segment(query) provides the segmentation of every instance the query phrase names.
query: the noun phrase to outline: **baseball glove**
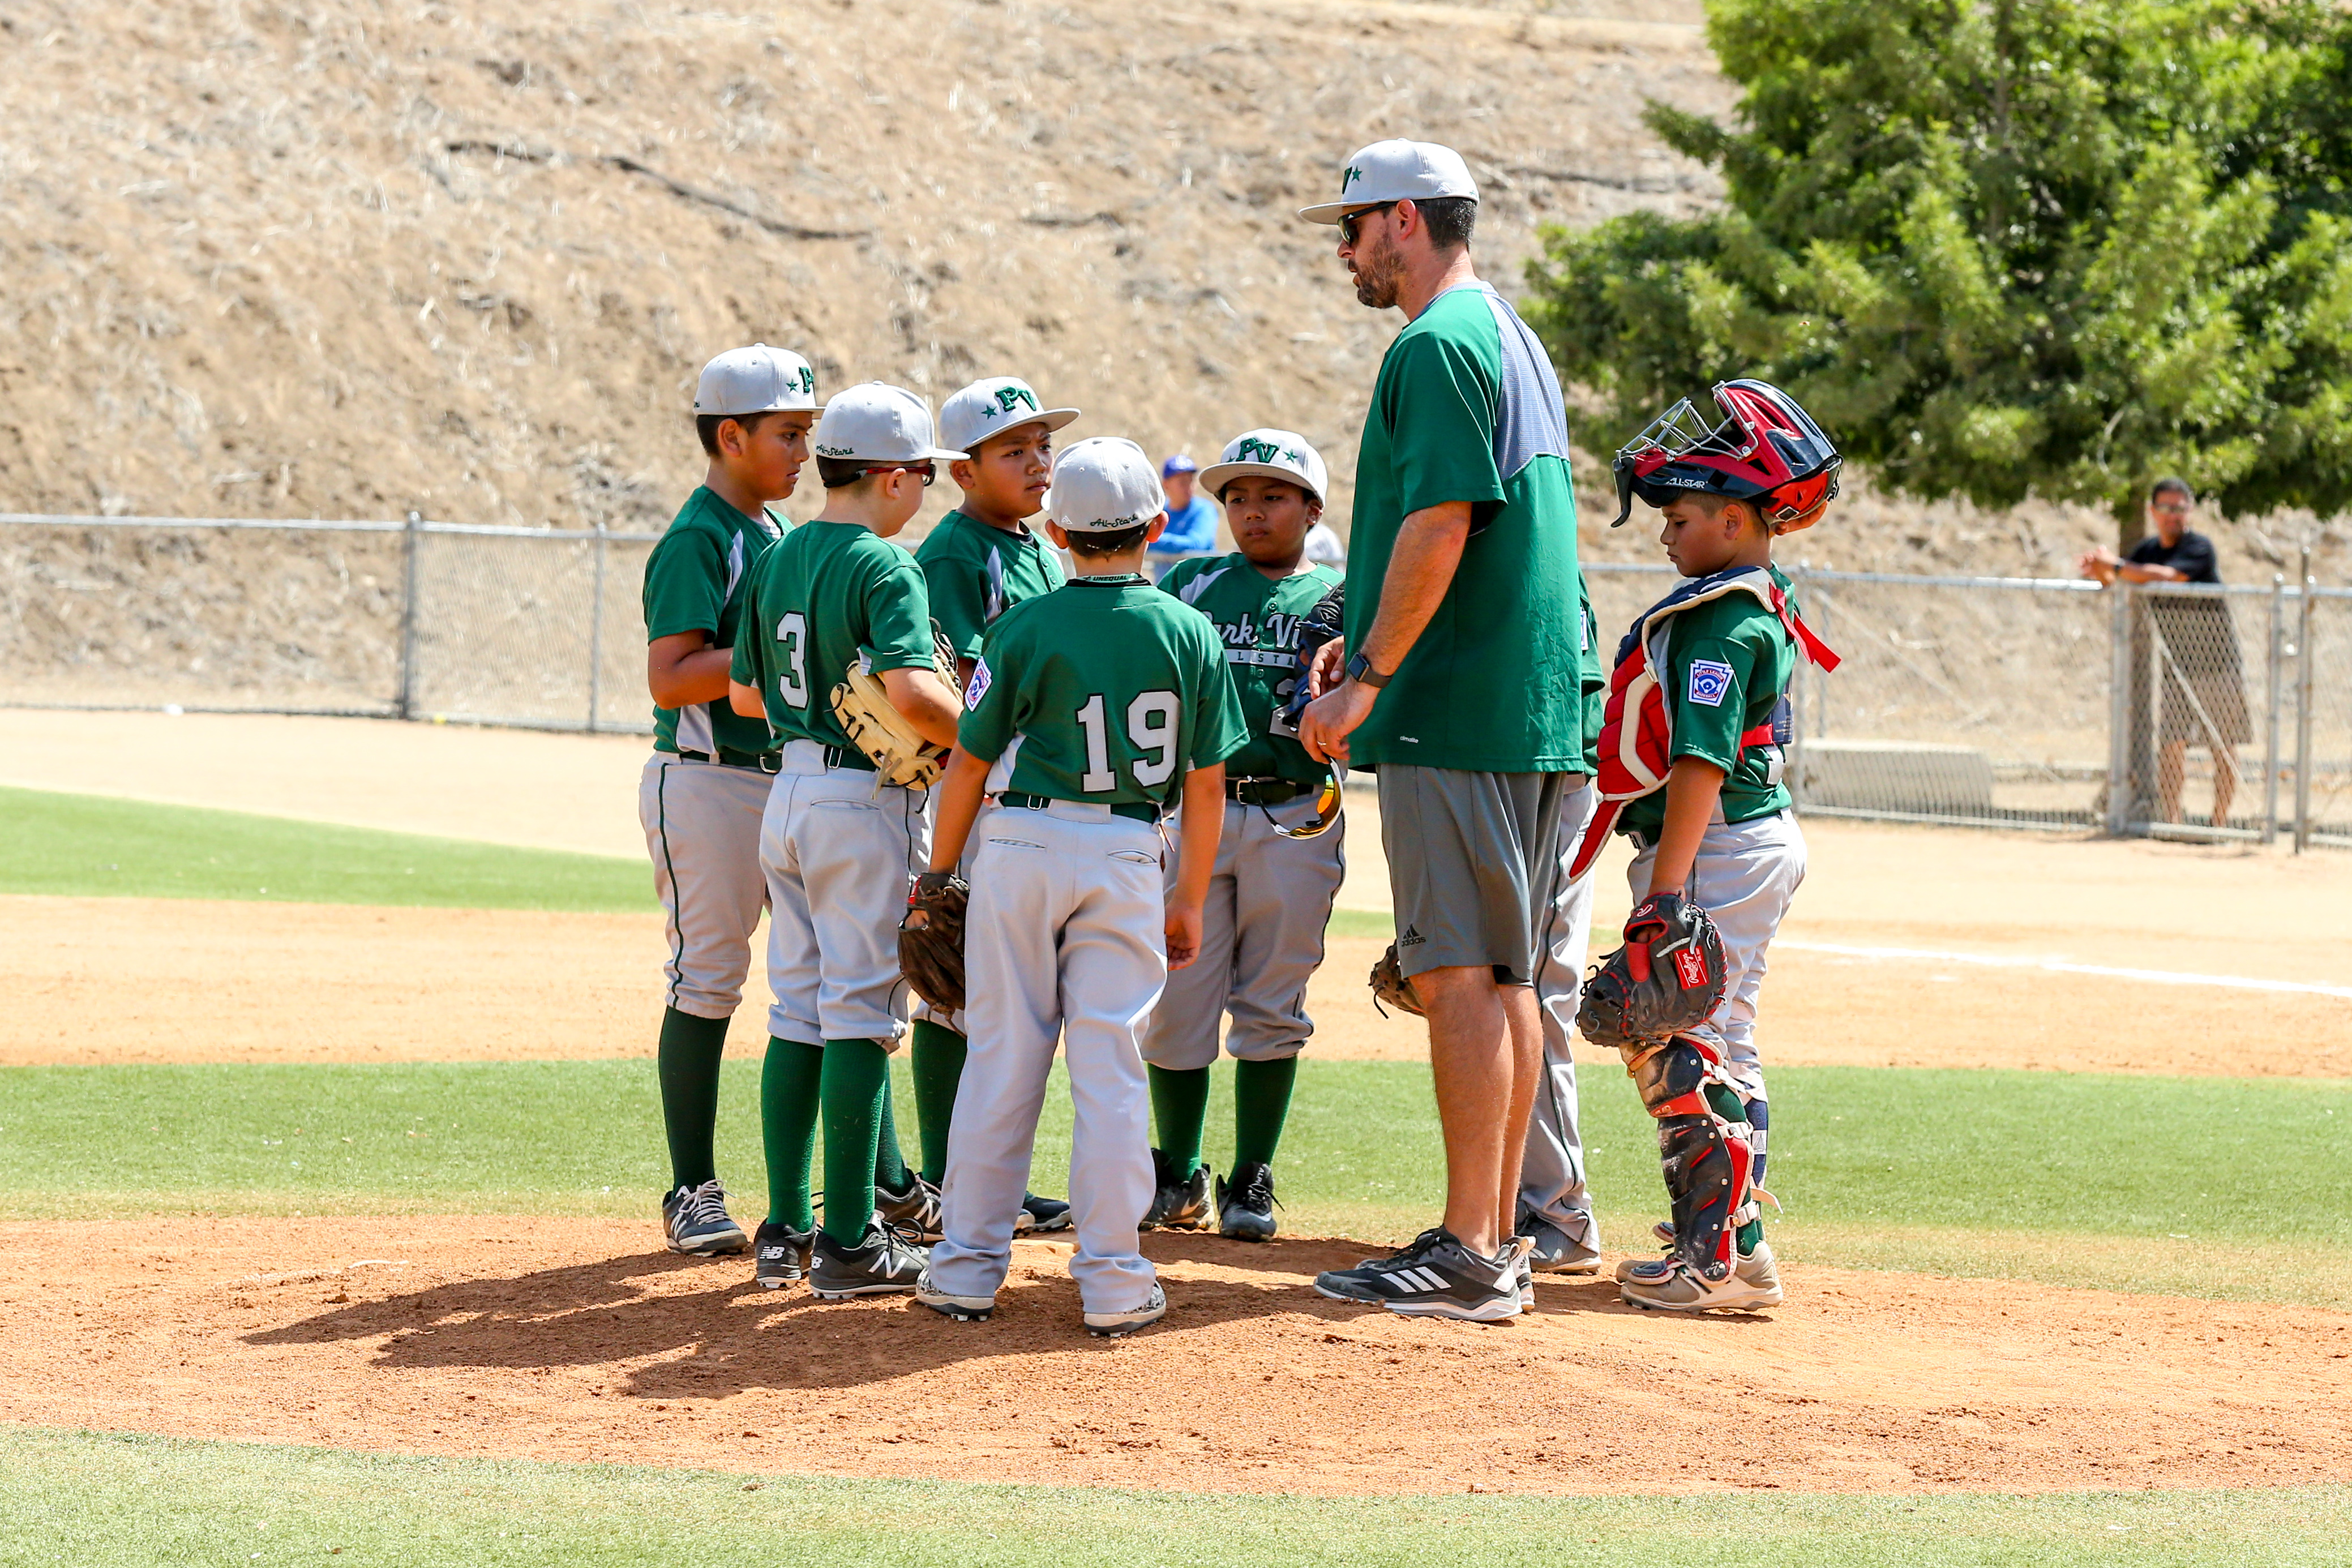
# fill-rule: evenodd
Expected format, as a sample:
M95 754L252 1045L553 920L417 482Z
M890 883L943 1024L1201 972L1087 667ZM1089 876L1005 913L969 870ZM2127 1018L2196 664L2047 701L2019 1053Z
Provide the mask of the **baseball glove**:
M926 790L940 777L947 752L922 738L889 700L883 679L869 670L862 654L849 668L830 696L834 713L852 743L873 762L884 784ZM951 646L943 637L935 639L935 671L950 691L960 693L956 658Z
M1402 973L1397 945L1391 942L1370 973L1369 982L1372 990L1376 1009L1388 1016L1382 1003L1414 1016L1426 1016L1426 1011L1420 1000L1412 980Z
M951 1013L961 1010L966 1004L964 942L970 885L952 872L925 872L912 879L898 938L900 968L914 991L934 1008Z
M1586 980L1577 1019L1579 1028L1592 1044L1638 1053L1703 1024L1720 1003L1727 983L1727 970L1719 934L1705 909L1669 892L1652 896L1633 911L1624 927L1624 944L1598 965Z

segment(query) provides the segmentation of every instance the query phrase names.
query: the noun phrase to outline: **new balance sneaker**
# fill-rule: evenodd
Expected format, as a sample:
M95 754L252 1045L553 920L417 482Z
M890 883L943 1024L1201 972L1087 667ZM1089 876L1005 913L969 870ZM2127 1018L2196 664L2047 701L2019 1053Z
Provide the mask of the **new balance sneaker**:
M870 1220L865 1236L856 1247L845 1247L821 1229L815 1233L808 1278L814 1294L822 1300L837 1300L866 1295L914 1290L928 1259L925 1249L876 1218Z
M687 1255L707 1257L740 1253L748 1247L748 1237L726 1209L721 1182L714 1178L696 1187L680 1186L665 1194L661 1206L667 1244L671 1250Z
M1155 1146L1151 1152L1155 1175L1155 1197L1139 1224L1139 1229L1166 1228L1193 1230L1206 1229L1211 1220L1213 1172L1203 1162L1188 1175L1178 1174L1173 1159Z
M1066 1202L1033 1194L1025 1194L1015 1217L1015 1235L1060 1231L1072 1226L1071 1205Z
M995 1303L993 1296L959 1295L948 1292L937 1287L927 1268L921 1273L915 1289L915 1299L920 1304L958 1321L981 1321L992 1317Z
M1529 1216L1523 1218L1518 1234L1532 1244L1529 1260L1534 1271L1575 1276L1588 1276L1599 1273L1602 1258L1598 1247L1579 1241L1548 1221ZM1587 1235L1592 1234L1588 1221Z
M1103 1312L1090 1310L1084 1312L1084 1324L1089 1334L1098 1337L1117 1337L1125 1335L1160 1321L1166 1315L1167 1304L1162 1289L1155 1282L1147 1301L1129 1310Z
M909 1170L910 1187L901 1194L877 1187L877 1212L887 1226L908 1233L924 1245L940 1240L941 1208L940 1189L918 1173Z
M803 1279L807 1269L814 1231L795 1231L777 1221L766 1220L759 1226L754 1235L755 1280L763 1289L776 1289Z
M1215 1189L1221 1235L1230 1238L1255 1241L1270 1240L1278 1231L1274 1211L1276 1205L1270 1165L1257 1161L1236 1164L1230 1181L1218 1177Z
M1355 1268L1323 1272L1313 1281L1317 1292L1332 1299L1375 1304L1405 1315L1432 1315L1475 1321L1499 1321L1517 1317L1521 1310L1516 1258L1509 1250L1492 1258L1475 1254L1441 1226L1424 1232L1402 1250L1386 1258L1372 1259Z
M1644 1270L1640 1277L1621 1280L1621 1298L1639 1308L1683 1311L1742 1310L1782 1304L1784 1293L1769 1244L1760 1242L1753 1253L1737 1259L1735 1268L1724 1280L1711 1284L1678 1258L1666 1258L1663 1271Z

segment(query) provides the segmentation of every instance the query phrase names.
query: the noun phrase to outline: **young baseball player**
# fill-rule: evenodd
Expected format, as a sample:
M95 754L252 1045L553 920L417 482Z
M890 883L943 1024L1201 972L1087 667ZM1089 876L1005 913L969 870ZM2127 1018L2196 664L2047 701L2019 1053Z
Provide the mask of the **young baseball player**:
M1015 376L993 375L974 381L946 399L939 422L942 444L968 454L948 468L961 493L961 504L930 531L915 553L929 591L933 623L956 653L961 679L968 682L989 626L1012 605L1053 591L1064 582L1059 558L1027 522L1043 510L1053 467L1053 435L1079 416L1076 408L1045 408L1030 384ZM925 1184L935 1189L943 1180L950 1120L967 1050L961 1018L916 1004L910 1055ZM1023 1232L1063 1230L1070 1225L1067 1203L1025 1194L1018 1226Z
M913 1289L923 1254L875 1215L877 1163L887 1117L887 1058L904 1033L896 936L908 876L921 867L929 838L922 792L885 784L836 718L830 693L855 662L880 678L890 702L927 742L951 745L960 704L936 671L928 594L911 556L889 540L914 516L940 463L963 455L937 446L928 408L911 392L868 382L832 398L813 440L825 494L824 509L772 549L757 568L730 674L730 698L740 714L763 714L780 743L779 767L765 808L758 852L772 909L769 973L774 997L761 1095L771 1209L755 1239L758 1282L777 1289L805 1272L822 1300ZM812 1146L820 1112L824 1125L824 1226L814 1228L809 1184Z
M1774 536L1813 524L1836 495L1840 458L1832 442L1790 396L1759 381L1731 381L1714 389L1724 420L1707 430L1686 399L1617 455L1622 524L1635 496L1663 510L1662 544L1686 583L1637 619L1619 647L1600 750L1601 802L1573 869L1580 876L1612 826L1636 842L1629 879L1637 908L1627 927L1629 944L1666 895L1706 910L1720 936L1727 978L1720 1003L1698 1028L1624 1054L1646 1107L1660 1124L1662 1161L1673 1212L1663 1258L1624 1262L1617 1271L1623 1299L1637 1306L1690 1311L1777 1305L1784 1296L1754 1194L1762 1193L1769 1107L1753 1029L1769 944L1805 873L1805 847L1783 778L1781 747L1790 737L1787 693L1800 655L1833 669L1836 659L1799 620L1789 581L1770 563Z
M1076 1115L1070 1171L1076 1247L1070 1263L1089 1332L1124 1334L1163 1316L1166 1298L1138 1247L1139 1221L1153 1198L1146 1085L1137 1031L1160 998L1169 971L1195 958L1222 818L1223 759L1248 739L1222 648L1211 623L1154 588L1141 571L1145 546L1160 530L1165 507L1156 471L1133 441L1094 437L1064 450L1053 468L1049 531L1075 559L1077 579L1006 612L989 631L940 793L930 869L945 873L961 859L985 791L998 792L971 858L966 951L970 1044L948 1150L942 1232L916 1298L947 1316L985 1318L1004 1279L1056 1039L1066 1051ZM1173 888L1163 887L1160 816L1180 798L1185 809Z
M758 868L759 825L776 764L775 745L763 723L739 716L726 702L729 670L751 570L787 524L766 509L793 493L816 416L814 374L800 355L758 343L718 355L702 369L693 404L697 433L709 459L706 475L647 558L642 591L656 738L640 781L639 806L668 937L666 998L656 1061L672 1177L661 1206L668 1247L685 1254L740 1253L747 1237L727 1212L713 1149L724 1038L751 962L751 942L767 897Z
M1207 895L1199 960L1171 974L1142 1042L1160 1143L1153 1150L1156 1194L1144 1225L1200 1230L1212 1223L1211 1172L1201 1157L1211 1077L1225 1017L1224 1048L1234 1058L1235 1147L1231 1179L1215 1179L1213 1219L1225 1237L1263 1241L1276 1234L1272 1166L1294 1089L1299 1053L1315 1026L1303 1007L1307 982L1323 960L1326 926L1345 868L1332 770L1308 757L1282 717L1300 675L1298 658L1306 619L1342 580L1339 573L1304 561L1305 542L1328 493L1324 461L1300 435L1260 428L1239 437L1198 478L1203 492L1221 505L1238 549L1229 555L1181 562L1160 580L1160 589L1207 615L1218 631L1251 739L1225 762L1223 822Z

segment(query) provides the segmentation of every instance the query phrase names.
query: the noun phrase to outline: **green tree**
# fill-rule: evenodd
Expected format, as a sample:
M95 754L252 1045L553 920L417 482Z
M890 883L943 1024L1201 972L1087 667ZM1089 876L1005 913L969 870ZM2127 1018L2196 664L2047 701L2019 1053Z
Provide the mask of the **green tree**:
M1759 374L1788 386L1881 485L1933 500L1957 492L1990 506L2038 496L2109 505L2136 537L2140 489L2158 474L2179 472L2231 513L2296 504L2337 512L2352 499L2352 16L2321 0L1708 0L1709 36L1724 70L1745 89L1730 127L1652 101L1645 119L1671 146L1721 171L1728 198L1722 211L1687 222L1636 213L1581 232L1553 228L1530 272L1531 318L1564 374L1609 406L1612 448L1674 400L1730 375Z

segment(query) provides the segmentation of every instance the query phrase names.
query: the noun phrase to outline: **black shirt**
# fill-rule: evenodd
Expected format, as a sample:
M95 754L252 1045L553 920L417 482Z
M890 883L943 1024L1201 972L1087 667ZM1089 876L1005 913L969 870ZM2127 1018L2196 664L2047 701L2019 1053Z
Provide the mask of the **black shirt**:
M2133 564L2166 566L2180 572L2189 583L2219 584L2217 555L2212 543L2205 535L2184 530L2176 543L2168 548L2158 535L2150 535L2135 544L2125 558Z

